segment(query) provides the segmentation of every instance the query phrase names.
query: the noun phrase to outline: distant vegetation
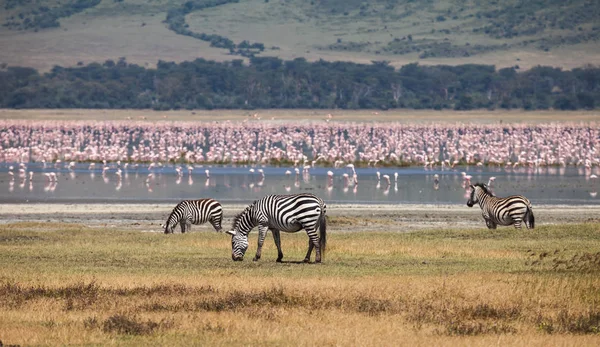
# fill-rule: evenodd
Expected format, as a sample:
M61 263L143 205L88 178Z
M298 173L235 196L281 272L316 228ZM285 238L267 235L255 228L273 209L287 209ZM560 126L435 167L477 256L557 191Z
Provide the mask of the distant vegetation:
M123 58L116 62L93 63L86 66L66 68L56 66L51 72L42 75L32 68L6 67L0 71L0 107L17 108L151 108L159 110L177 109L252 108L325 108L356 109L375 108L452 109L459 110L504 108L576 110L598 108L600 98L600 68L593 66L566 71L556 68L540 66L518 73L518 67L498 69L488 65L433 66L406 65L397 70L384 61L376 61L368 65L345 62L309 62L302 58L289 61L268 57L253 57L247 66L241 60L218 62L200 59L190 62L177 63L160 61L156 69L148 69L128 62Z
M489 0L465 1L400 1L378 0L369 2L326 0L322 1L312 1L313 9L305 10L313 15L324 13L336 19L338 25L348 26L347 37L342 41L321 45L320 49L403 55L417 52L420 58L438 57L460 57L527 46L543 50L548 50L559 45L597 42L600 38L600 27L597 20L600 16L600 8L597 1L587 0L572 0L526 1L518 0L496 1ZM358 30L352 27L352 23L360 23Z
M243 41L237 45L231 40L223 36L215 34L197 33L188 29L189 27L185 20L185 16L189 13L207 8L214 7L230 3L238 3L240 0L197 0L195 1L187 1L180 7L169 10L165 21L168 25L169 29L181 35L188 36L205 41L210 42L212 47L228 49L232 55L238 55L250 57L265 50L263 43L255 43L251 44L247 41Z
M426 1L354 0L288 0L284 1L246 0L242 4L237 0L159 0L150 2L143 0L44 0L4 0L4 26L13 30L39 30L60 26L60 19L97 7L88 15L125 17L150 10L164 17L165 26L176 33L208 42L214 47L228 50L230 54L251 57L264 53L265 45L259 42L262 38L243 33L248 24L270 28L270 24L289 25L289 32L281 41L302 42L300 52L315 50L388 55L417 55L421 58L458 58L493 52L501 52L513 49L532 48L547 51L559 46L598 42L600 38L600 7L597 0L560 0L534 1L512 0L501 1L491 0L430 0ZM238 43L220 33L213 31L218 20L202 16L199 23L187 23L186 16L209 9L219 14L218 18L236 18L230 24L231 31L244 38ZM295 27L305 28L302 34L295 34ZM135 11L123 9L134 5ZM250 14L240 13L242 8Z
M5 5L5 10L9 10L20 6L24 8L15 15L12 15L3 25L8 28L22 30L36 30L55 27L60 27L59 19L81 12L89 8L94 7L99 4L102 0L77 0L62 4L59 1L55 7L45 6L35 2L36 6L32 6L33 0L8 0Z

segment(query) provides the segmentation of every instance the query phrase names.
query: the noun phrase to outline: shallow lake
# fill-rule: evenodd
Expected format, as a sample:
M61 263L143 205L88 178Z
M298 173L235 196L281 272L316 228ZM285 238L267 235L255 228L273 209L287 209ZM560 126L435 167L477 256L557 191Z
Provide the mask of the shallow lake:
M472 183L479 182L487 183L491 177L497 177L491 186L497 196L523 194L536 204L599 205L600 200L597 196L598 178L590 178L591 173L598 175L598 168L590 169L571 167L562 168L556 167L537 168L461 167L446 170L426 169L421 167L403 168L356 168L358 185L352 182L352 170L348 168L332 168L314 167L305 172L301 169L297 175L294 168L204 165L195 165L190 175L186 165L181 165L181 176L177 171L177 165L149 168L147 164L119 167L112 162L105 171L100 164L93 168L86 164L77 164L71 168L55 164L44 166L40 163L29 163L23 173L19 173L19 164L1 163L0 168L0 203L108 203L113 202L128 203L174 203L184 199L213 198L223 202L248 203L267 194L290 194L304 192L314 193L330 203L357 203L378 204L382 203L415 204L465 204L468 197L464 176L470 174ZM56 173L56 181L52 180L51 173Z

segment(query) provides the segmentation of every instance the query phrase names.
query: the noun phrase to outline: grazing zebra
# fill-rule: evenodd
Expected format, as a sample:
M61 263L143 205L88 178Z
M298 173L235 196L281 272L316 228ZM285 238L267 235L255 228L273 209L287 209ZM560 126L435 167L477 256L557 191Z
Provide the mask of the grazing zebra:
M222 228L221 224L222 220L223 212L221 204L217 201L213 199L201 199L197 200L184 200L178 203L169 216L165 225L164 226L164 234L172 233L177 224L180 224L182 233L184 233L190 229L192 224L199 225L208 222L212 224L216 231L221 232Z
M513 224L516 229L521 229L521 223L524 221L527 228L533 229L535 221L531 203L526 197L519 195L511 196L504 198L500 198L496 197L491 193L486 185L482 183L478 183L474 185L470 185L471 189L470 197L467 202L467 207L473 207L474 204L479 203L485 223L489 229L496 229L497 225L508 226Z
M309 238L308 249L304 262L309 262L313 248L316 248L315 262L320 263L326 247L326 206L323 200L312 194L298 194L294 195L268 195L254 202L234 218L232 230L227 232L232 235L232 260L241 262L248 247L248 234L254 227L258 226L259 234L257 251L253 261L260 260L261 252L267 231L271 230L278 252L277 262L281 262L283 255L281 248L280 231L289 232L296 232L304 228ZM316 233L319 228L319 234Z

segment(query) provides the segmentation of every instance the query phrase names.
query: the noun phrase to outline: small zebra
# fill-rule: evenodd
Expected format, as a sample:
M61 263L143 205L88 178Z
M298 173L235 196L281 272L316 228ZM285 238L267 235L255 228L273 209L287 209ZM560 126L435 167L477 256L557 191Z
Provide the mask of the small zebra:
M517 229L521 229L521 223L524 222L527 228L533 229L535 222L532 207L530 202L526 197L519 195L511 196L504 198L495 197L489 190L486 184L480 183L474 185L470 185L471 189L470 197L467 202L467 207L473 207L474 204L479 203L485 223L489 229L496 229L497 225L507 226L512 225Z
M163 225L165 234L173 233L175 227L180 224L182 234L191 229L191 224L199 225L207 222L210 222L217 232L222 232L221 222L222 223L223 212L221 204L217 201L213 199L200 199L198 200L184 200L177 204L169 216L165 225Z
M294 195L268 195L254 202L234 218L232 230L226 232L232 236L232 260L241 262L248 247L248 234L254 227L258 226L259 234L257 251L253 261L260 260L262 248L267 232L271 231L278 253L277 262L281 262L283 255L281 248L280 231L289 232L296 232L304 228L309 238L308 249L304 262L309 262L313 248L316 248L315 262L320 263L326 247L326 206L323 200L312 194L298 194Z

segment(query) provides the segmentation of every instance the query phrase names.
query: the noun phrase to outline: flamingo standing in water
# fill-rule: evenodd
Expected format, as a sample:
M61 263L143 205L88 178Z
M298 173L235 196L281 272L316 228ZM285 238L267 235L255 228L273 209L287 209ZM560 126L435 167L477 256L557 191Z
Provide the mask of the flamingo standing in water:
M388 187L391 185L390 179L389 175L385 174L382 176L386 182Z

